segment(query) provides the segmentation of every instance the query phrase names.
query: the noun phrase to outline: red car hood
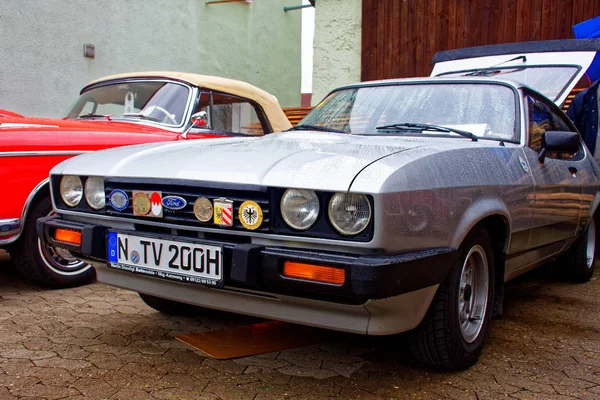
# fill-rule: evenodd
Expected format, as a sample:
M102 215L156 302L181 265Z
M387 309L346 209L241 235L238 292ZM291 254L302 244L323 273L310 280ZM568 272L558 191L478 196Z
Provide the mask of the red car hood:
M166 130L146 125L136 123L110 120L98 120L90 121L46 118L22 117L19 118L12 117L0 117L0 132L13 129L17 129L21 130L25 128L54 129L61 128L61 129L93 131L98 131L141 132L145 133L152 132L166 132Z
M155 142L183 140L179 133L137 123L117 121L87 121L40 118L20 118L0 117L0 152L47 151L90 151L112 147ZM200 135L194 134L193 139L216 137L222 137L215 135Z

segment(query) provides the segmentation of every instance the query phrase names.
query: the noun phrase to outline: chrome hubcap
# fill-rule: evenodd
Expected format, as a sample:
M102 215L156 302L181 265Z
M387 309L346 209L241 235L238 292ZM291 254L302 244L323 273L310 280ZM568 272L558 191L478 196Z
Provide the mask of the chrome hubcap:
M56 246L52 246L42 242L38 238L38 251L43 262L51 269L60 274L68 275L77 273L81 270L89 268L89 265L84 262L77 259L66 249ZM54 212L51 212L47 215L54 215Z
M458 304L458 313L461 332L464 340L469 343L475 342L480 333L483 325L488 302L489 276L487 258L484 250L481 246L477 245L471 248L466 257L462 268L460 280Z
M587 240L586 255L587 267L592 268L594 264L595 253L596 235L595 222L593 217L587 229Z
M87 264L77 259L67 250L63 248L48 245L38 240L38 249L42 258L47 265L58 272L74 272L88 266Z

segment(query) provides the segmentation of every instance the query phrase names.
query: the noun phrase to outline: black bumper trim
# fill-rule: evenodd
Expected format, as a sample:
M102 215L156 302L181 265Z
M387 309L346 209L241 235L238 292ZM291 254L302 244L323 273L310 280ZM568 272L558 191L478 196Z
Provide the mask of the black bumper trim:
M252 244L223 242L224 254L224 272L225 286L237 287L301 297L339 302L347 304L361 304L370 299L380 299L394 296L439 284L444 280L456 260L457 252L449 248L439 248L398 255L358 255L278 247L268 247ZM37 223L38 237L49 244L56 244L66 248L86 260L94 260L106 262L106 243L107 227L80 223L64 220L58 216L40 218ZM342 285L335 285L305 281L284 277L281 273L284 262L289 260L301 262L340 267L346 271L346 282ZM74 229L82 232L82 246L67 245L53 241L51 234L53 229L59 228ZM179 236L159 235L141 231L131 233L143 236L207 242L215 241Z
M107 228L106 227L77 223L63 220L56 216L40 217L36 222L36 228L38 237L43 241L51 245L59 246L73 252L84 255L106 254L106 242L105 240ZM61 228L74 230L82 232L82 242L80 246L55 241L51 234L56 228Z
M389 297L409 292L441 283L445 278L456 260L457 254L455 250L447 248L439 248L398 255L365 255L359 256L281 248L265 248L262 252L263 256L295 261L311 262L334 266L340 266L346 268L346 280L353 295L367 299L377 299Z

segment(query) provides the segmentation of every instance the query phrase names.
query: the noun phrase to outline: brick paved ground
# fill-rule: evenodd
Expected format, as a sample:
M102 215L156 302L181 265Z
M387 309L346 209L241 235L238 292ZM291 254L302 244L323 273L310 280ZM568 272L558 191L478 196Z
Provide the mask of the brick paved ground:
M583 285L566 284L549 277L547 269L526 276L508 285L505 318L495 322L483 356L475 367L459 373L444 373L416 366L407 354L402 337L376 339L336 333L322 344L235 360L221 361L210 359L174 340L179 333L221 328L251 322L249 318L212 313L203 318L166 317L146 307L136 294L98 284L70 290L46 291L28 285L7 271L8 262L0 256L0 332L0 399L282 399L336 398L349 399L500 399L600 399L600 273L590 283Z

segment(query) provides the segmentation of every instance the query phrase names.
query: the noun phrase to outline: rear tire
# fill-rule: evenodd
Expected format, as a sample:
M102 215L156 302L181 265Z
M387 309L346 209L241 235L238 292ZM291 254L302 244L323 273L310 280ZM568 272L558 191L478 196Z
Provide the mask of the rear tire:
M568 251L560 260L561 264L566 264L566 268L562 269L564 274L565 279L573 282L582 283L589 281L593 275L595 266L595 262L597 237L597 231L595 218L592 218L587 228L584 232L577 240Z
M430 366L443 369L458 370L470 367L476 363L484 344L484 339L487 333L491 317L494 295L494 261L493 250L486 230L479 229L469 234L459 249L459 256L447 278L440 286L424 320L410 335L410 345L413 356L419 361Z
M95 270L89 265L73 257L67 250L49 245L40 241L37 236L36 227L37 218L48 216L52 213L52 206L49 198L45 197L33 205L28 214L21 237L11 250L11 257L14 261L16 271L27 281L43 287L55 289L73 287L84 285L95 280Z
M167 315L190 316L196 316L202 314L203 308L183 303L142 293L137 293L144 303L155 310Z

